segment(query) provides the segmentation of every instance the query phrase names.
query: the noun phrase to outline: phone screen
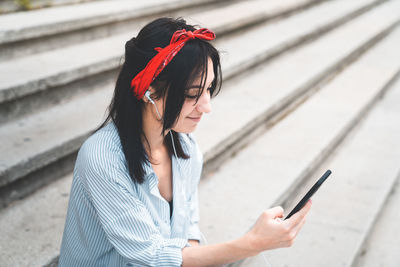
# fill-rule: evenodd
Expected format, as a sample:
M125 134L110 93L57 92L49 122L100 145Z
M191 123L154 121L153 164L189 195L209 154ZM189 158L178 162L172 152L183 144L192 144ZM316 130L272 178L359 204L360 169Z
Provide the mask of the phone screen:
M300 201L289 214L285 219L285 220L290 218L290 217L301 209L319 188L322 184L328 177L332 172L329 170L327 170L322 176L313 186Z

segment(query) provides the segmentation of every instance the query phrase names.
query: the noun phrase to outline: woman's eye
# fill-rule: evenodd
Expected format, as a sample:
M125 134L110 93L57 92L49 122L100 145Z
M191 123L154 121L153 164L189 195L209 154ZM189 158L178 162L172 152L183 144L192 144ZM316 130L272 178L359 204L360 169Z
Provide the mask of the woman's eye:
M196 94L192 95L187 94L183 95L187 98L192 99L194 99L198 97L198 95ZM206 91L211 91L212 89L212 87L210 87L206 89L208 90Z
M197 96L198 95L185 95L186 98L195 99Z

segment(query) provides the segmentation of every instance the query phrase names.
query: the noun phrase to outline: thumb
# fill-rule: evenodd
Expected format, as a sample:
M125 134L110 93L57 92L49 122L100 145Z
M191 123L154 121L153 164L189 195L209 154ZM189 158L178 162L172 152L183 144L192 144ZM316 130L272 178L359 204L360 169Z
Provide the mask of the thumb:
M268 215L274 219L278 217L283 217L284 211L282 207L281 206L277 206L267 210Z

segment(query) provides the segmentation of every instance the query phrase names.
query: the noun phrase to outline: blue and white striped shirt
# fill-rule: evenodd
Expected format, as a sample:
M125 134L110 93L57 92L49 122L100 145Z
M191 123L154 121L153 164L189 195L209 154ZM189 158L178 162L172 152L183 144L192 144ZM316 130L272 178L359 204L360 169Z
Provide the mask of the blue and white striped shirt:
M161 196L158 187L158 179L151 166L144 164L145 182L140 185L133 182L128 173L127 166L116 128L113 123L109 123L86 140L80 149L75 166L74 173L60 253L59 266L86 266L108 266L182 266L182 248L188 245L188 239L200 240L198 205L198 185L200 178L203 159L196 142L191 134L179 134L184 152L190 155L189 159L178 159L172 156L173 190L173 214L170 220L170 211L168 202ZM183 170L179 170L178 160Z

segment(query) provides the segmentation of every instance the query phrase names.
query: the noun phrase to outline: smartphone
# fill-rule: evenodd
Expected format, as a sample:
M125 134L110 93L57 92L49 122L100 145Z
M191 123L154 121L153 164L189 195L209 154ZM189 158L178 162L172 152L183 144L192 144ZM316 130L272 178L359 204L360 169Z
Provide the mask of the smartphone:
M285 219L285 220L288 219L297 212L302 209L307 202L320 187L322 184L328 177L332 172L329 170L327 170L322 176L313 186L300 201L289 214Z

